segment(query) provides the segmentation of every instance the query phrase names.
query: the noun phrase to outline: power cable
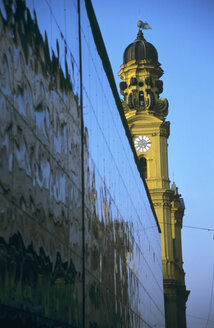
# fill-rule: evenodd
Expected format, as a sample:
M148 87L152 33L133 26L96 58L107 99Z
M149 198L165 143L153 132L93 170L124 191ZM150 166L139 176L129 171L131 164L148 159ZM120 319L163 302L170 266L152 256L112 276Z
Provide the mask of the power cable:
M200 227L192 226L188 226L184 225L183 227L185 228L189 228L201 230L212 231L214 231L214 228L208 228Z
M203 227L191 226L183 225L183 228L188 228L200 230L206 230L204 231L214 232L214 228L207 228ZM155 228L157 227L155 224L154 226L144 227L143 231L144 230L151 229L151 228ZM173 225L175 224L164 222L159 222L159 224L168 225Z

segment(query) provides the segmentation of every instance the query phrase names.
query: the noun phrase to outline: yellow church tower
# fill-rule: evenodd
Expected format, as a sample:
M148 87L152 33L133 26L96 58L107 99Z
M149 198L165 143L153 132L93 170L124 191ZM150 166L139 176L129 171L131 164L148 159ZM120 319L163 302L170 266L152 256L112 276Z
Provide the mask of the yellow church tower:
M134 143L140 162L142 171L146 181L161 229L162 260L166 324L166 328L186 328L186 302L188 297L189 291L186 290L183 267L181 237L182 221L184 213L184 203L174 182L170 189L170 183L168 173L168 162L167 141L170 131L170 123L165 120L168 113L168 101L164 98L159 97L163 90L163 83L159 78L164 74L158 61L158 53L154 46L145 40L142 30L150 28L148 24L139 20L138 25L139 29L136 40L125 49L123 57L123 61L119 75L123 82L120 83L120 91L124 98L122 102L125 114L133 139Z

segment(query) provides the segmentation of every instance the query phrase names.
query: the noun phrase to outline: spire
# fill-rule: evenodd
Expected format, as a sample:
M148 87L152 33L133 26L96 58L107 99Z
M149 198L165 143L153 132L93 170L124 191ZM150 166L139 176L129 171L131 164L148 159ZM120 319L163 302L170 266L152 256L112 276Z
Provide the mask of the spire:
M141 29L139 29L136 40L134 41L141 41L141 40L145 41L144 36Z

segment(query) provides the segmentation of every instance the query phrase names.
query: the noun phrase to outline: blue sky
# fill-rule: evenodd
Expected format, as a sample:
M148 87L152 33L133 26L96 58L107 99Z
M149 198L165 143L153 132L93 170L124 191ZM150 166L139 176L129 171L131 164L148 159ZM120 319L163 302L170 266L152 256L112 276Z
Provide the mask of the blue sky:
M183 233L182 232L184 269L186 273L186 286L191 292L187 305L187 314L188 328L209 328L214 327L214 289L211 296L214 262L214 231L209 231L184 227L189 226L214 229L213 215L214 211L213 191L214 181L213 165L214 159L213 133L214 111L213 99L214 93L214 44L213 40L214 24L214 0L135 0L131 1L125 0L92 0L94 8L112 66L117 86L120 81L118 74L122 60L123 53L128 44L134 41L138 30L136 24L139 19L148 22L153 29L144 32L145 39L155 46L159 54L159 60L165 73L162 78L164 83L164 90L162 96L167 98L169 102L169 112L168 119L171 123L171 133L169 139L169 171L171 181L173 176L186 205ZM67 38L71 37L69 33L77 33L71 22L67 21ZM47 30L52 28L51 20L47 19L44 26ZM63 11L56 16L59 20L64 18ZM38 1L28 1L36 5ZM50 39L50 46L55 47ZM40 5L47 2L40 1Z
M169 172L171 181L174 173L174 179L185 202L186 208L183 222L184 226L182 234L184 269L186 273L186 285L191 291L187 305L187 316L188 328L210 328L214 326L214 289L211 296L214 262L214 231L209 231L184 227L190 226L214 229L214 204L213 197L214 175L213 171L214 155L213 137L214 107L213 103L214 89L214 44L213 40L214 26L214 0L160 0L106 1L92 0L94 8L110 60L117 85L120 81L118 74L122 60L122 56L126 46L135 40L137 32L136 22L140 19L149 23L152 29L144 32L145 39L152 43L158 51L160 62L165 73L162 78L164 82L164 90L162 96L167 98L169 102L169 112L168 119L171 123L171 133L168 141L169 145Z

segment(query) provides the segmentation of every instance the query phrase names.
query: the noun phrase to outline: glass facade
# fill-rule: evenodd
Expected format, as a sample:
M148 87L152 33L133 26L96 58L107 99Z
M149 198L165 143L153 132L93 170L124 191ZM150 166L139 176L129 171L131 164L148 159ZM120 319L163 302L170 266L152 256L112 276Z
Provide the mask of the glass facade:
M6 1L1 1L0 34L0 65L1 69L0 92L0 149L1 153L0 180L0 208L1 212L0 233L3 254L10 254L5 261L1 260L1 288L0 297L1 309L7 310L3 320L8 323L12 316L10 311L17 311L13 318L19 318L20 313L30 313L24 321L35 322L35 314L40 316L39 324L50 326L53 321L64 327L165 327L160 235L144 184L137 168L133 152L121 116L121 111L116 101L115 90L110 82L110 75L105 68L106 55L103 43L96 42L96 21L90 1L79 1L28 0L25 7L24 2L14 2L11 7Z

